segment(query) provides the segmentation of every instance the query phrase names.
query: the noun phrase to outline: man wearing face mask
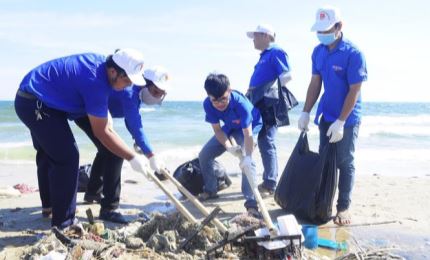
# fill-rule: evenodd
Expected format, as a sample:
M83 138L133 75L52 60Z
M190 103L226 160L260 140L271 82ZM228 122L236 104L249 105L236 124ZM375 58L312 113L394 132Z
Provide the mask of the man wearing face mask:
M143 76L147 84L143 87L134 85L128 87L121 91L113 92L109 98L109 109L110 115L114 118L123 118L127 129L133 138L138 149L142 153L149 159L151 169L159 173L165 164L159 160L153 151L148 139L145 134L139 109L142 102L149 105L161 104L166 94L168 75L165 69L160 66L154 66L144 71ZM98 150L97 154L93 162L91 170L90 179L84 197L85 203L101 202L100 218L106 220L114 222L123 223L127 222L123 216L118 212L114 214L102 214L108 209L113 209L118 208L119 204L121 187L120 180L123 159L110 153L93 138L91 128L85 117L75 121L87 134L94 142Z
M354 159L355 143L358 136L359 127L361 120L362 103L360 94L362 82L367 80L367 72L365 58L361 51L343 36L342 29L342 23L339 10L334 7L325 7L319 9L316 14L316 21L310 31L317 31L317 37L321 43L312 52L312 76L307 93L305 105L298 122L298 128L302 131L308 131L308 126L310 119L310 113L320 94L322 85L324 86L324 92L320 99L314 122L319 125L320 135L320 151L328 142L337 144L337 165L339 169L339 181L338 185L339 191L337 203L337 212L334 222L339 225L351 224L351 218L348 212L350 204L355 172Z

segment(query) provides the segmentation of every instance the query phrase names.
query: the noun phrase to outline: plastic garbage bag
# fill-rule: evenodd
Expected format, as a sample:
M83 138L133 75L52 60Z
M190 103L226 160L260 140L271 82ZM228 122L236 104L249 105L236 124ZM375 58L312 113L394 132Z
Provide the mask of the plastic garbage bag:
M276 189L274 199L286 212L292 214L299 220L318 225L326 223L331 219L333 198L336 191L337 183L336 150L336 144L327 144L322 150L321 154L316 153L309 150L309 145L306 133L302 132L283 172Z
M198 157L194 159L186 162L180 165L174 172L173 177L177 179L188 191L194 195L197 195L203 192L203 188L204 184ZM231 181L226 174L226 170L219 162L215 161L215 173L217 177L218 185L218 191L226 188L231 185Z

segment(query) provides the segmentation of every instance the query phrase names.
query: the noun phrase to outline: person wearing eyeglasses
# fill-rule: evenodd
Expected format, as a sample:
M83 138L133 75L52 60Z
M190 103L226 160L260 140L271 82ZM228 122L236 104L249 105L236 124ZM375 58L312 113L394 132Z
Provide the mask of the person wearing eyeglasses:
M109 98L109 111L112 118L123 118L127 129L131 135L139 152L144 154L149 161L149 164L152 170L160 174L160 170L164 167L164 163L156 156L144 131L141 115L139 111L141 104L152 105L160 105L164 99L167 93L168 83L168 73L162 66L154 66L144 71L143 76L146 82L145 86L129 86L121 91L113 92ZM121 172L123 159L112 153L95 138L89 123L88 116L75 120L78 126L83 129L96 146L98 151L91 167L90 179L84 197L86 203L100 202L101 206L99 218L108 221L120 223L127 223L127 221L118 210L120 198L121 184Z
M203 201L205 200L218 198L217 191L217 177L214 171L215 158L227 151L236 156L244 150L244 157L239 165L242 170L246 168L253 172L254 178L256 173L254 160L252 158L256 138L262 126L262 120L259 112L243 94L230 88L230 83L228 77L222 74L213 73L208 75L205 81L204 86L208 96L203 103L205 114L205 121L211 124L215 134L204 146L199 154L199 161L204 182L203 193L199 194L199 199ZM242 174L242 193L245 198L245 207L250 214L259 216L258 207L251 188L245 174ZM231 138L235 139L235 143L231 142Z
M310 119L310 113L319 96L323 85L324 91L319 102L314 122L319 126L320 138L320 152L328 142L336 143L337 153L337 166L339 170L337 213L333 223L340 225L351 224L351 217L348 211L351 203L351 194L354 182L355 170L354 159L355 145L358 135L362 112L361 91L362 83L367 80L367 71L365 58L362 52L352 43L343 36L342 25L339 8L327 6L317 10L316 19L310 31L315 31L320 44L315 47L312 54L312 75L307 92L306 101L298 123L298 128L302 131L307 131Z
M95 138L111 153L118 157L129 161L133 169L140 172L145 171L147 165L141 157L124 143L122 139L108 126L108 98L113 91L120 91L131 84L144 85L145 81L142 75L144 68L143 55L138 51L131 49L123 49L107 56L94 53L82 53L59 58L43 63L29 72L21 82L15 98L15 109L19 118L30 130L33 145L36 151L36 158L38 182L43 216L52 216L51 224L61 229L65 228L76 223L76 196L78 182L79 152L76 142L68 121L84 116L88 118L88 122L94 133Z

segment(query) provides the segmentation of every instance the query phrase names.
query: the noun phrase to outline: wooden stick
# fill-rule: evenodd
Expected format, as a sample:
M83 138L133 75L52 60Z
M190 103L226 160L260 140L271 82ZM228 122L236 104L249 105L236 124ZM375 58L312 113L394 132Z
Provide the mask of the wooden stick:
M192 216L192 215L182 204L166 187L154 174L152 171L148 170L147 175L143 172L141 173L145 175L145 176L149 176L157 185L159 187L163 190L163 191L170 199L175 205L182 215L184 215L187 219L193 223L197 223L196 219Z
M243 170L242 171L245 176L246 176L251 187L253 193L259 206L261 212L266 225L271 235L278 235L277 230L274 225L269 214L264 202L258 189L258 187L254 181L253 174L250 172ZM229 140L233 146L236 146L237 144L234 138L230 138ZM242 161L244 157L242 153L239 157L240 161Z
M198 210L206 217L210 215L210 213L206 207L192 194L176 179L166 170L162 168L161 173L163 174L184 194L189 200L194 205L195 205ZM223 224L216 218L215 217L212 221L215 226L223 233L224 233L228 231L224 224Z
M351 227L368 226L379 225L388 224L399 223L399 221L385 221L381 222L365 223L352 224L344 225L341 226L337 225L332 225L322 226L318 228L320 229L339 228L347 227Z

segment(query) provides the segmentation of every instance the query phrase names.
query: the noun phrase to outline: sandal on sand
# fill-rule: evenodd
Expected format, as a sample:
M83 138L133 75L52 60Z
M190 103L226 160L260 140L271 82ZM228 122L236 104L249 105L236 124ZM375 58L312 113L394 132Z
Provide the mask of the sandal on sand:
M340 226L347 225L351 224L351 217L347 209L342 211L338 211L333 221L336 224Z

